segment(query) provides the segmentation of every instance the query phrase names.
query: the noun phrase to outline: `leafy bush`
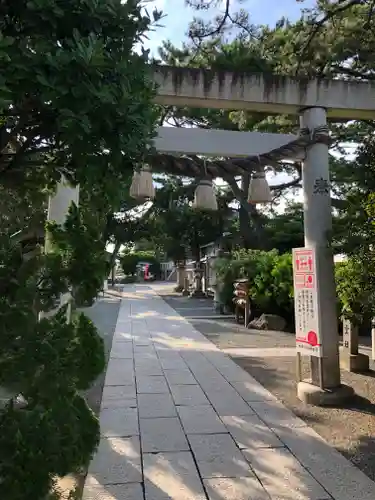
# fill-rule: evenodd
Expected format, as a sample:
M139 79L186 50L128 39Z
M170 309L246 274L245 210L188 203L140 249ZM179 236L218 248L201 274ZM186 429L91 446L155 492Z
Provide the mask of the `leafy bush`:
M100 439L99 422L79 392L88 388L105 367L105 358L103 341L91 320L82 314L74 314L71 321L67 322L67 305L54 312L59 296L77 286L73 292L73 302L81 288L79 279L83 280L85 291L84 298L90 301L96 296L103 265L103 261L87 229L82 225L79 210L73 206L64 227L48 226L52 232L49 236L51 253L47 254L36 252L26 258L18 244L14 245L8 238L0 238L0 334L2 341L0 347L0 386L4 387L13 395L0 413L0 489L6 493L6 499L13 500L33 499L44 500L51 489L55 477L78 471L87 465ZM77 258L86 257L86 262L81 266L86 275L80 274ZM49 313L40 320L39 313Z
M136 273L136 268L139 261L137 254L128 252L122 255L120 259L121 266L125 275L127 276L130 275L135 275Z
M236 279L243 277L242 266L242 261L231 258L225 258L219 258L216 260L214 268L217 276L217 280L220 285L219 292L219 298L221 303L226 305L227 307L232 308L233 304L232 302L233 296L233 284Z
M338 300L338 314L345 317L358 325L375 315L374 289L368 264L365 260L352 257L345 262L337 263L335 267L336 285Z
M233 282L239 278L245 278L249 279L249 295L258 313L269 313L278 314L284 317L288 320L292 320L293 314L293 284L292 261L291 254L280 254L275 250L269 252L254 250L240 250L232 253L231 258L219 259L215 267L218 278L222 285L220 298L222 302L229 306L232 302L233 294Z
M156 257L154 252L150 251L139 251L137 252L128 252L123 254L120 259L121 266L125 275L128 276L128 275L132 276L136 274L137 268L138 263L143 262L148 262L150 265L149 271L157 276L160 276L161 270L160 262Z
M72 295L74 304L90 304L108 273L104 252L107 216L120 208L121 192L131 172L144 157L144 152L152 140L158 111L152 104L155 92L146 55L134 49L150 26L151 21L140 0L120 1L31 0L25 1L3 0L1 6L0 58L3 62L0 95L2 142L0 159L1 193L8 193L7 186L11 186L20 199L25 191L39 193L29 199L26 217L10 217L5 231L0 226L0 381L12 395L7 405L0 410L0 488L2 500L45 500L53 487L55 476L76 471L87 464L99 440L99 423L78 392L91 384L104 367L105 360L103 344L93 324L82 315L69 324L63 307L59 309L61 294ZM49 226L52 247L49 255L36 251L24 257L21 246L10 242L9 233L13 223L22 224L14 232L27 225L36 206L41 220L45 210L37 202L61 179L61 175L75 185L80 184L91 224L74 209L63 231L54 225ZM151 15L156 22L162 15L154 10ZM14 203L8 202L9 213L14 210Z
M249 279L249 294L257 313L268 313L279 314L289 321L293 319L294 312L293 287L292 258L291 254L280 254L275 250L268 252L253 250L240 250L235 252L228 258L218 259L215 267L218 278L222 286L220 297L221 302L232 308L233 290L233 284L236 279L243 278ZM335 271L338 303L337 310L339 317L343 316L360 326L375 315L375 291L372 276L372 265L367 260L352 257L346 261L335 265Z

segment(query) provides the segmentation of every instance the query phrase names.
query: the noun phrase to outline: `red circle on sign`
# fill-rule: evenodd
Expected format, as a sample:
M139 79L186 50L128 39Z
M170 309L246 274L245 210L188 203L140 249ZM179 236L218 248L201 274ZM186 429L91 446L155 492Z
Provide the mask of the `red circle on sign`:
M312 283L312 276L309 276L308 278L308 282L311 283Z
M317 336L315 332L313 331L309 331L307 335L307 340L310 345L314 347L315 346L317 346L318 342Z

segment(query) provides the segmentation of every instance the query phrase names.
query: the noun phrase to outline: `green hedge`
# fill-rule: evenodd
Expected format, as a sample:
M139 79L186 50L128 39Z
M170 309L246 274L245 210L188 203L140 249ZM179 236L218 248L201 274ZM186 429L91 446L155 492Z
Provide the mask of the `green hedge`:
M339 314L349 319L354 323L360 325L367 321L375 315L374 288L374 284L371 278L371 272L367 262L359 259L351 258L344 262L336 264L336 281L338 301L338 310Z
M150 263L149 271L154 274L155 274L157 278L160 277L161 272L161 268L160 263L156 256L154 252L150 251L139 251L137 252L131 252L125 253L121 256L120 261L123 271L126 276L132 276L136 274L137 268L137 264L140 262L146 262Z
M218 279L223 285L221 292L221 301L228 306L232 305L233 291L233 282L239 278L248 278L250 282L250 290L249 294L252 300L254 306L258 313L267 312L267 313L278 314L283 317L288 321L293 321L293 288L292 259L291 254L280 254L275 250L269 252L254 250L241 250L232 253L231 258L219 259L216 265L216 270Z
M229 258L218 259L216 266L217 277L222 286L220 300L229 307L233 307L233 282L239 278L248 278L250 282L250 295L257 314L266 313L277 314L283 317L289 322L293 322L294 314L294 303L292 261L291 254L280 254L275 250L269 252L253 250L241 250L233 252ZM360 260L350 259L345 262L336 264L335 269L337 292L337 307L338 317L344 316L358 324L362 324L375 315L375 297L373 284L369 276L369 270L367 264Z

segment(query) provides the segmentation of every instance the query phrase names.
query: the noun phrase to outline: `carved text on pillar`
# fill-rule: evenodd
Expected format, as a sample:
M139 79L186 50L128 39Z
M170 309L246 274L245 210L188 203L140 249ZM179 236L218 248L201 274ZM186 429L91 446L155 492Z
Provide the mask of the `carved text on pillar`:
M323 178L324 177L320 177L315 180L313 188L313 193L315 194L324 195L328 195L330 191L330 184L328 180Z

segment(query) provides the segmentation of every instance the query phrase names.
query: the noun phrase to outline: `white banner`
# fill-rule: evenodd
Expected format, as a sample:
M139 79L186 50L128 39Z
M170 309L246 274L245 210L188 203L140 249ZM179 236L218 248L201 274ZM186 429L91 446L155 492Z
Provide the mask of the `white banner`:
M319 315L319 307L317 293L317 286L316 261L314 249L302 248L297 249L293 249L293 268L294 290L295 314L296 342L296 350L302 354L317 357L323 357L320 334Z

